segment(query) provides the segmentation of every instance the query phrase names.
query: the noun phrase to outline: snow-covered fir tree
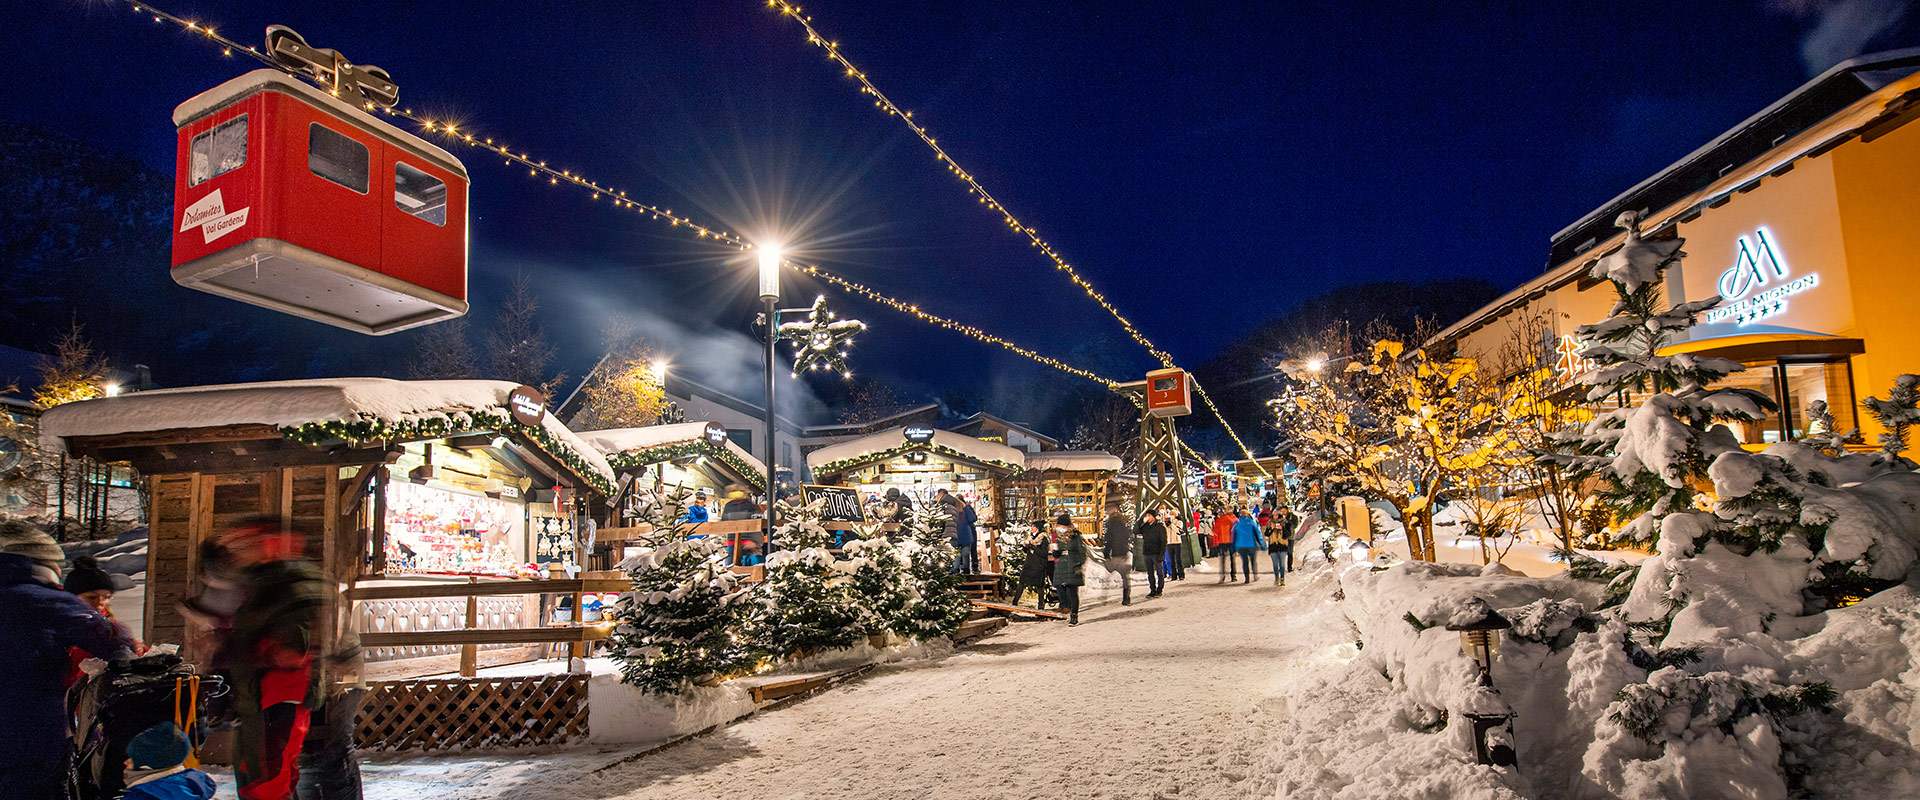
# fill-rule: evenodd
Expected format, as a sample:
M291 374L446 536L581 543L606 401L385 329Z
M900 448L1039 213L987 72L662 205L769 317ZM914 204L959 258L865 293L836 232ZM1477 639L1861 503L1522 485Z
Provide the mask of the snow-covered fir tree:
M919 593L906 548L889 540L878 524L865 524L855 529L859 537L843 544L844 567L852 576L851 590L860 607L859 632L870 637L895 632L909 605L917 600Z
M925 641L950 636L958 630L972 611L972 605L960 588L966 577L952 570L957 552L944 531L950 515L938 504L929 504L915 511L903 526L898 547L907 559L914 591L898 617L893 630L901 636Z
M863 634L864 608L854 592L851 562L839 561L831 551L833 535L820 524L824 501L806 505L782 503L777 507L783 521L774 532L774 544L780 549L766 560L766 582L759 588L760 608L748 625L749 639L768 654L778 658L852 646Z
M1885 430L1877 437L1881 448L1878 458L1881 462L1911 471L1919 465L1901 454L1908 448L1908 428L1920 422L1920 375L1902 374L1895 379L1895 383L1887 398L1869 397L1862 401L1863 406Z
M633 580L633 590L623 594L613 610L617 624L610 637L611 655L620 665L624 681L651 693L678 693L695 683L723 676L747 665L754 656L742 638L743 621L751 608L750 591L728 567L728 553L721 537L688 538L688 526L667 523L682 518L688 500L684 489L673 489L665 497L655 497L643 489L638 508L641 519L654 527L640 550L620 564Z

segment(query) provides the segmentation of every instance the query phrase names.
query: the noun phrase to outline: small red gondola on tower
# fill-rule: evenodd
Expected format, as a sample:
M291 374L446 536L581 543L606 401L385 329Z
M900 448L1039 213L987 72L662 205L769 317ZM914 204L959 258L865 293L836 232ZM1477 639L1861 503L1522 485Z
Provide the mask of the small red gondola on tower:
M268 30L268 51L283 63L311 71L331 93L278 70L262 69L242 75L183 103L174 112L178 141L171 275L178 284L376 336L460 316L467 311L468 174L459 160L446 151L368 114L365 104L391 105L398 91L378 68L352 66L332 51L310 48L289 30L276 27ZM365 97L360 107L341 98Z

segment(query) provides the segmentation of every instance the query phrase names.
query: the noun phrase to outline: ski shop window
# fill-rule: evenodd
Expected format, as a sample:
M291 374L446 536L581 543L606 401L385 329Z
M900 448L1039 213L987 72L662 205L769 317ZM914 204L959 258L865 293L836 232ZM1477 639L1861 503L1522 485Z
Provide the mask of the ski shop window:
M365 145L318 123L312 123L310 127L309 146L309 167L313 174L362 194L368 193L369 171L369 150Z
M447 211L447 188L445 182L403 162L396 162L395 173L395 203L400 210L439 226L445 226Z
M247 115L243 114L192 137L190 148L189 186L196 186L210 179L239 168L245 164L247 152Z

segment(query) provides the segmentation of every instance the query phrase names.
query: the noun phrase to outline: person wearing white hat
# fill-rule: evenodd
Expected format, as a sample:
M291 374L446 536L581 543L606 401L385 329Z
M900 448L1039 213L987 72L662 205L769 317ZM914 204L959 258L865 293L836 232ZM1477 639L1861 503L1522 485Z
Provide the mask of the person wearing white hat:
M0 753L0 786L9 797L61 797L71 747L64 696L69 647L77 647L104 659L127 658L133 644L120 628L59 585L64 553L51 537L25 521L0 519L0 676L0 708L6 708L7 725L0 725Z

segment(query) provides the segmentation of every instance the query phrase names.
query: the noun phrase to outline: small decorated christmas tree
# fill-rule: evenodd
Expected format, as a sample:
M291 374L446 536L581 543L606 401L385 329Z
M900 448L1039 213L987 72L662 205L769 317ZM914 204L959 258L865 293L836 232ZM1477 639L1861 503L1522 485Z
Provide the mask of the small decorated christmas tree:
M952 570L957 552L945 534L945 524L950 515L939 503L930 506L916 510L904 524L899 547L908 558L910 575L916 590L897 619L894 629L899 635L924 641L949 636L958 631L974 608L960 588L966 577Z
M851 562L837 561L831 551L832 535L820 523L824 500L806 505L779 504L778 512L785 521L774 532L774 543L781 549L766 560L766 580L760 592L761 608L749 624L750 640L773 657L802 656L818 651L849 647L863 635L866 613L854 592Z
M738 583L738 576L728 569L725 543L716 537L688 539L688 526L668 524L667 520L682 519L686 503L685 490L676 490L662 499L644 493L638 505L641 519L654 527L640 551L620 564L633 580L633 589L622 595L614 610L615 628L610 639L612 657L620 664L624 681L652 693L679 693L693 684L711 680L743 668L753 656L740 637L745 614L750 608L750 591Z
M888 540L878 524L862 525L857 531L860 536L843 545L842 550L847 559L845 563L852 576L851 590L861 609L859 632L868 636L879 636L894 632L910 605L918 600L919 592L906 547Z

